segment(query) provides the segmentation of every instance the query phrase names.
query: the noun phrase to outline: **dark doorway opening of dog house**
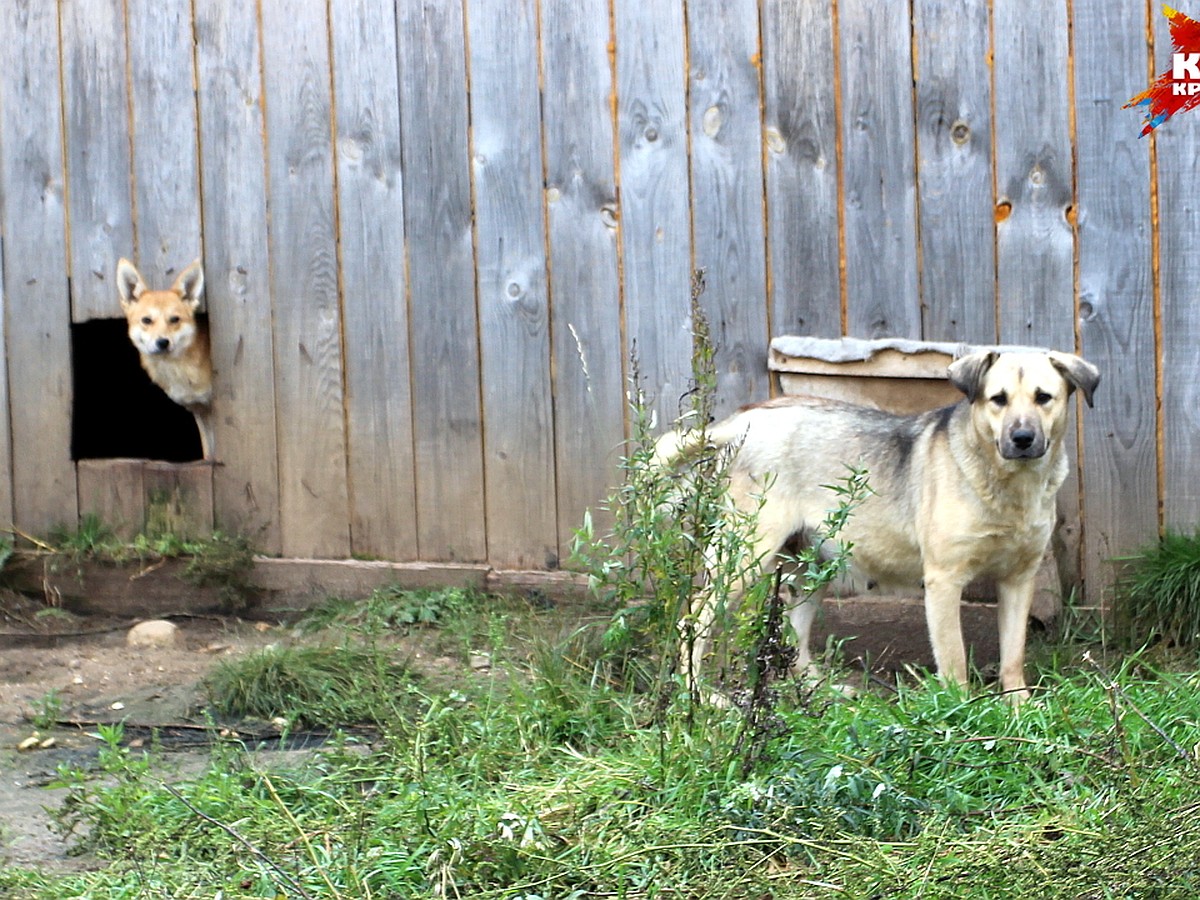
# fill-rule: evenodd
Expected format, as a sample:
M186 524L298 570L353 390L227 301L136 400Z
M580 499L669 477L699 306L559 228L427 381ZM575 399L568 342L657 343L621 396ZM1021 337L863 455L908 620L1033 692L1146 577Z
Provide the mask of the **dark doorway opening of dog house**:
M191 413L176 404L150 379L141 366L138 352L129 340L125 320L96 320L72 325L72 351L74 386L72 433L72 459L138 458L175 462L187 462L202 459L202 450L198 427Z

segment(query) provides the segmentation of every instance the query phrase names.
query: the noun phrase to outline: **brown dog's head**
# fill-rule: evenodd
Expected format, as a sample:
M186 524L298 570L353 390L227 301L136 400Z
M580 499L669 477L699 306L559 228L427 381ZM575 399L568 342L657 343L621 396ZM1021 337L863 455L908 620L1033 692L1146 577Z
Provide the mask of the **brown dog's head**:
M147 356L170 356L180 354L192 344L197 330L195 315L200 303L200 295L203 289L203 275L199 259L195 261L178 276L171 288L164 290L150 290L134 266L125 258L118 262L116 275L122 309L127 318L130 339L140 352Z
M970 354L952 362L948 371L951 382L966 395L972 409L972 421L977 431L993 443L1001 457L1006 460L1037 459L1045 455L1050 446L1060 440L1066 429L1068 396L1078 387L1090 408L1100 376L1097 368L1076 355L1057 352L1001 352L986 350Z

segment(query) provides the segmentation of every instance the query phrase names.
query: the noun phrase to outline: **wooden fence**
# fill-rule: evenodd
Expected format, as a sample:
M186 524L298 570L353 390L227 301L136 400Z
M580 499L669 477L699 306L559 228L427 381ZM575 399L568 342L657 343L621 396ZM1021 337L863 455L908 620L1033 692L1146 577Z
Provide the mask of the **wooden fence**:
M1196 307L1200 114L1182 115L1140 140L1140 115L1121 106L1170 60L1165 19L1140 0L262 0L5 0L0 9L0 229L6 365L0 372L0 516L33 533L76 518L91 492L71 455L73 324L117 315L114 261L126 254L156 283L202 254L217 371L218 451L210 500L220 527L250 533L265 551L293 556L485 561L502 568L555 566L583 512L609 489L625 428L626 375L632 349L664 422L688 387L690 273L706 270L704 305L717 337L722 409L768 395L767 340L784 333L1033 344L1079 350L1104 371L1095 409L1084 411L1078 443L1082 475L1066 496L1083 517L1082 566L1091 593L1107 581L1107 560L1171 527L1192 528L1200 516L1197 478L1200 307Z

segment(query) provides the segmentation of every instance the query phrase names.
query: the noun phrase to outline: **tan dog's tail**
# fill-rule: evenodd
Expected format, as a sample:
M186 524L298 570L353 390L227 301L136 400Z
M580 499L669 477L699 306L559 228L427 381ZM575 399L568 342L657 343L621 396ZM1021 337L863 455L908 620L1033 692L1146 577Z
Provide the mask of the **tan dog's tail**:
M702 430L691 430L683 431L673 430L663 434L656 440L653 461L655 465L664 468L670 468L696 454L708 442L708 437Z
M739 447L746 435L747 425L739 415L706 429L692 429L681 431L671 431L660 436L655 445L654 462L658 466L670 468L690 459L706 448Z

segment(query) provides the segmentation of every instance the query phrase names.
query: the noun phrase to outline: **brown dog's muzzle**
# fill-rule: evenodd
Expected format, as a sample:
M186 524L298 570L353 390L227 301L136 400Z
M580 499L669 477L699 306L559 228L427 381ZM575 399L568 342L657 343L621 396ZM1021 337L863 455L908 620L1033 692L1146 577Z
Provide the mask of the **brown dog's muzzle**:
M999 442L1000 455L1005 459L1037 459L1045 454L1048 444L1043 430L1035 419L1020 418L1006 425L1002 438Z

